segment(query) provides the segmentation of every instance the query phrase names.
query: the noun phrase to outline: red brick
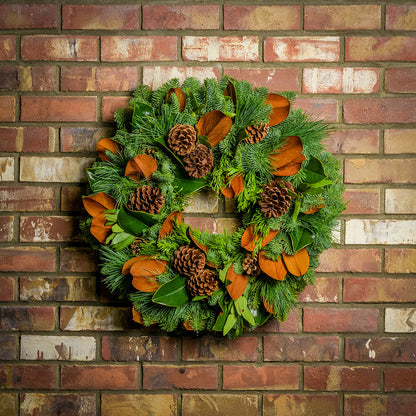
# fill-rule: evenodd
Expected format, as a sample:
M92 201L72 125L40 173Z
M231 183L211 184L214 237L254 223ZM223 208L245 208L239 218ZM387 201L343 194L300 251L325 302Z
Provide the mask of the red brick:
M328 249L320 255L320 265L317 269L318 272L369 272L367 273L381 272L381 251L378 249L342 249L344 250Z
M0 350L0 360L15 360L17 357L18 340L17 336L8 334L0 334L0 343L2 347Z
M379 207L379 203L380 199L379 190L367 189L349 189L343 192L343 197L347 204L347 208L344 212L344 214L376 214L380 212Z
M372 416L407 416L414 415L414 410L416 407L416 395L400 395L396 394L392 395L371 395L345 395L344 406L344 416L355 416L359 415Z
M198 366L192 365L181 366L155 365L145 364L143 367L143 389L147 390L168 389L217 389L217 366Z
M193 338L189 337L184 337L182 343L182 359L189 361L257 361L257 347L258 345L257 338L253 337L244 337L234 340L223 339L214 337Z
M70 211L81 212L83 208L82 200L82 196L83 192L82 188L75 186L63 186L61 190L61 211Z
M416 68L392 68L386 70L386 90L392 92L407 93L405 92L412 93L416 92Z
M334 6L305 6L304 27L305 30L359 30L380 29L381 19L381 7L378 5L360 5Z
M339 37L266 37L264 47L264 62L332 62L339 61L340 57L340 42Z
M14 60L16 56L16 37L12 35L0 35L0 61L10 60Z
M0 250L0 271L28 271L33 272L40 271L38 272L47 271L51 272L55 271L55 248L25 247L2 247Z
M331 153L342 154L350 154L355 153L364 154L379 153L379 130L371 129L350 129L348 130L341 130L332 133L329 138L325 140L326 149Z
M102 121L107 122L114 122L114 113L117 109L122 108L128 108L128 104L130 99L129 97L103 97L102 102Z
M271 317L265 324L259 327L255 331L255 333L297 333L299 330L299 310L295 309L292 309L287 318L283 323Z
M57 68L54 66L33 66L29 67L19 67L19 90L24 91L56 91L58 82Z
M304 324L304 332L375 332L378 328L378 309L348 308L304 308L303 324Z
M5 306L0 308L0 330L35 331L49 331L55 329L55 307L37 307Z
M29 217L21 217L20 224L20 241L25 242L48 242L71 241L78 241L82 238L80 236L78 219L71 217L48 216L36 217L31 216Z
M33 5L5 4L0 6L0 29L48 29L57 27L57 6L50 4L41 5L41 4Z
M346 37L345 42L345 61L416 61L416 37L402 37L398 36L394 37L363 37Z
M10 122L15 121L15 97L11 96L0 96L0 122Z
M296 361L337 361L339 357L339 339L336 337L322 337L316 336L312 337L278 336L268 336L264 338L264 361L283 361L287 362Z
M55 121L59 122L72 121L77 122L96 121L96 97L77 97L73 96L61 97L34 97L26 96L21 99L21 121L51 122Z
M101 39L101 59L104 61L140 61L156 61L177 60L177 36L136 36L132 37L124 36L103 36Z
M416 249L406 249L385 249L385 271L388 273L416 273Z
M34 152L47 153L50 148L50 136L52 135L52 131L46 127L0 127L0 152Z
M13 277L9 276L0 276L0 301L13 301L14 299L14 294L15 280Z
M3 90L13 90L18 89L20 83L19 80L18 70L18 66L14 65L13 66L7 65L1 65L0 68L0 89Z
M130 30L139 29L139 7L135 5L117 5L113 4L109 5L62 5L62 29L80 29L87 30L91 29L102 30Z
M0 211L45 211L54 210L56 205L55 201L56 199L56 191L54 188L42 187L32 187L28 186L10 187L0 187Z
M233 78L239 80L244 80L251 83L255 88L264 87L268 88L270 92L288 91L287 90L298 92L299 90L298 82L299 76L299 70L296 68L271 68L267 69L241 68L224 68L224 75L228 75Z
M385 391L414 391L416 388L416 368L386 368L384 371L384 379Z
M87 366L83 367L79 366L62 366L61 371L61 389L95 389L122 390L136 390L137 388L138 371L137 366L132 365L114 366L109 365L107 366Z
M308 285L303 291L299 293L298 300L300 302L309 302L330 303L334 303L338 302L339 283L337 278L318 277L313 285Z
M137 85L137 67L63 67L61 73L61 91L133 91Z
M371 338L366 337L364 338L346 338L345 343L345 360L348 361L373 362L395 362L399 363L416 362L416 339L402 338L387 338L389 337Z
M92 250L85 248L77 248L69 247L67 248L62 248L60 254L60 270L66 272L77 272L92 273L98 270L97 264L98 260L96 256L96 252Z
M229 30L285 30L300 29L300 6L238 6L224 5L224 29Z
M97 60L98 39L94 36L72 36L36 35L34 36L22 36L21 47L21 55L23 60L65 61L93 61Z
M127 337L105 336L102 339L102 356L104 360L109 361L176 361L176 339L171 337L142 336L134 337L131 336Z
M174 5L170 6L164 5L143 5L142 12L142 29L172 29L176 30L191 29L199 29L204 30L215 29L219 29L219 5Z
M23 365L16 364L12 365L0 365L0 384L1 388L26 389L52 389L56 388L55 366L51 365Z
M377 367L342 367L326 365L327 366L309 367L304 367L304 381L305 389L310 390L333 391L358 391L365 390L376 391L380 389L380 369Z
M386 30L416 30L416 6L412 5L386 5Z
M338 119L337 108L338 104L335 99L313 98L300 98L295 101L293 108L299 108L317 117L324 119L328 122L336 122Z
M14 230L14 217L8 216L0 216L0 242L9 242L13 240Z

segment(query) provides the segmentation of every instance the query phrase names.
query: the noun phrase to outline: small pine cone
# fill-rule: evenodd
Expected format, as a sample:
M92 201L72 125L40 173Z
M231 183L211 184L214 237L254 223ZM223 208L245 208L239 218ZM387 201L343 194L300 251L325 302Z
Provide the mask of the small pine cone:
M185 169L189 175L196 178L200 178L206 175L212 169L214 161L213 155L211 149L202 144L198 144L196 148L189 153L183 160Z
M185 276L189 277L195 275L199 273L204 269L205 265L205 256L203 252L199 249L190 247L189 245L180 247L173 253L173 267L180 273Z
M246 257L243 262L242 266L244 271L247 275L253 275L251 276L259 275L261 271L258 265L258 256L254 256L253 257L251 253L246 256Z
M199 274L190 276L187 282L187 286L189 293L193 296L205 296L205 295L209 296L218 289L218 281L216 278L215 273L207 269L203 269Z
M248 137L246 140L247 143L251 143L252 144L257 143L261 141L265 138L268 133L269 129L269 125L262 124L260 125L248 126L246 129L247 135L248 133Z
M144 150L147 155L154 156L155 152L155 149L149 148L148 148L144 149Z
M143 211L152 214L158 213L165 203L164 195L162 193L159 188L145 185L147 186L139 187L130 195L131 205L131 209L138 211Z
M134 241L130 244L130 249L135 256L136 254L136 256L140 254L140 251L141 245L146 243L147 241L144 239L140 237L136 237Z
M287 212L289 208L291 203L292 197L289 193L289 190L294 192L293 186L290 182L286 182L280 179L274 179L267 184L263 186L263 190L260 195L260 201L259 203L261 210L265 217L271 217L275 218L282 215Z
M194 148L196 144L197 138L196 132L194 127L190 125L176 124L170 131L168 137L168 145L172 151L176 154L180 156L184 156L190 153Z

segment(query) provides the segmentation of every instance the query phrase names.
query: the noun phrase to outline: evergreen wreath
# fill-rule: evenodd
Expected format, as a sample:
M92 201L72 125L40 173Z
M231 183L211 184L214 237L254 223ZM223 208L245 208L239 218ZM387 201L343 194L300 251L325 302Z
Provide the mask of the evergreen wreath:
M208 78L202 83L192 77L182 83L174 78L155 91L142 84L135 90L128 109L120 109L114 114L118 129L113 139L101 139L96 146L100 159L87 172L91 194L83 197L84 207L91 216L82 223L84 233L93 247L99 250L104 282L110 290L128 298L132 304L132 319L146 327L157 323L164 331L209 331L235 338L241 335L244 328L253 329L263 324L272 316L284 321L297 300L297 294L313 281L319 254L330 247L339 214L345 209L339 161L325 151L321 142L330 132L329 126L321 120L315 120L300 109L290 109L295 93L270 94L266 88L254 88L247 82L224 77L219 81ZM211 189L227 198L234 198L242 226L233 234L214 234L189 227L182 221L182 213L190 195L204 189Z

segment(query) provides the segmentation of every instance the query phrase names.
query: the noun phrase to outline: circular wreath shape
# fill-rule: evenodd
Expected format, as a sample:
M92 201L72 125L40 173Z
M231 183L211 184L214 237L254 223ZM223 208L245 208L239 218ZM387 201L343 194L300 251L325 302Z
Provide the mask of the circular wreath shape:
M90 217L81 224L89 243L99 251L104 282L110 290L128 298L132 304L132 320L147 326L158 324L167 332L194 331L198 333L207 331L234 338L265 323L272 316L283 321L296 304L298 293L313 282L319 254L331 246L337 218L345 208L342 196L343 188L339 162L325 150L321 142L331 130L324 121L314 119L300 109L290 109L295 93L272 94L265 88L254 88L247 82L224 77L220 80L187 78L182 84L174 78L155 91L141 84L135 91L127 109L116 110L117 131L113 139L101 139L96 146L99 158L87 172L91 194L83 197L83 204ZM234 199L235 211L239 214L240 227L233 233L214 234L190 227L183 221L182 214L190 196L203 190L212 190L221 197Z

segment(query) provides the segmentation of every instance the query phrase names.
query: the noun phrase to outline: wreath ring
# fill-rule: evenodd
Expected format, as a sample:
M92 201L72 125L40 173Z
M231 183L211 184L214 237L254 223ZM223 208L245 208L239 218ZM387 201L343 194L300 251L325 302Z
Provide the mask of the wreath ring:
M128 109L118 109L115 114L117 132L112 139L102 139L97 144L99 159L87 172L90 190L83 198L84 207L90 215L82 224L85 237L100 254L102 275L108 288L128 298L132 304L132 320L147 326L158 323L164 331L207 331L234 338L240 336L245 328L253 329L263 324L272 316L283 321L296 303L297 294L313 281L319 254L331 245L337 218L345 208L342 196L343 189L339 162L325 150L321 142L331 130L323 120L315 120L300 109L290 109L295 93L270 94L266 88L254 88L247 82L224 77L219 81L207 78L203 83L191 77L181 83L175 78L154 91L142 84L135 90ZM227 198L234 198L241 225L233 234L214 234L187 226L183 220L182 213L190 195L208 188Z

